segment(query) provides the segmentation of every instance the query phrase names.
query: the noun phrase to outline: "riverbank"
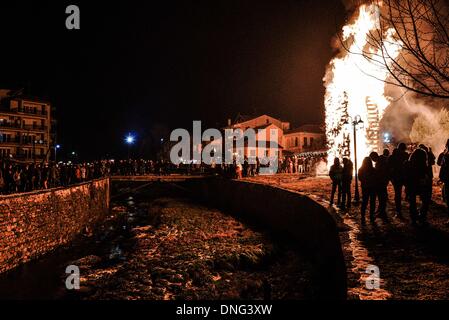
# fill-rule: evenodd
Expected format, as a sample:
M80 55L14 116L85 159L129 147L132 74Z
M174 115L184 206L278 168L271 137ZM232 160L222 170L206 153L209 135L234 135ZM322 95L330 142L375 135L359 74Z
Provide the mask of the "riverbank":
M81 268L81 288L78 298L90 300L104 299L147 300L188 300L251 299L313 299L315 294L311 278L312 266L293 249L272 239L266 234L255 230L220 211L195 204L188 200L163 197L151 202L135 199L130 207L115 205L116 210L140 212L140 224L130 229L131 237L122 243L122 247L117 250L117 256L113 264L107 256L90 256L72 262Z

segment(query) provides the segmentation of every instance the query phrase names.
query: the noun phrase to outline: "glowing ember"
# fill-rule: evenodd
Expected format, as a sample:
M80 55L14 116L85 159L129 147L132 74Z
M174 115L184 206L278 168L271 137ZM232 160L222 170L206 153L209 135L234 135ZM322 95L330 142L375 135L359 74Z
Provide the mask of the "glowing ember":
M326 132L328 144L328 166L332 165L334 157L354 157L353 134L353 129L350 123L356 116L360 116L364 126L357 131L357 151L358 165L360 166L362 159L372 151L378 151L381 147L380 129L379 125L385 110L390 104L389 98L385 96L385 85L383 81L389 76L387 68L380 61L390 64L392 59L398 57L400 50L399 42L394 38L394 29L388 29L380 32L379 17L379 7L375 4L360 6L353 23L343 26L342 40L348 48L330 62L324 81L326 87L325 102ZM370 44L373 35L382 35L389 47L377 51ZM367 53L372 54L372 60L366 57Z

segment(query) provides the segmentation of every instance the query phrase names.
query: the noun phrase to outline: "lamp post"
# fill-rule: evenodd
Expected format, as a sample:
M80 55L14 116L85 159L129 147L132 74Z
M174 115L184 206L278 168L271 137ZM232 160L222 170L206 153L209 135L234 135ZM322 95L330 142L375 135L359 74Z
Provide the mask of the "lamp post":
M57 150L60 149L61 146L58 144L56 146L55 144L54 151L54 160L56 164L57 162Z
M77 152L73 151L72 151L70 155L73 162L74 163L76 164L77 163L76 159L77 161Z
M357 129L363 129L364 123L360 115L356 115L353 120L350 116L350 123L353 127L354 145L354 156L355 178L355 186L354 201L357 205L360 201L360 197L358 183L358 175L357 154Z
M130 151L131 145L133 145L135 141L135 137L133 135L129 134L128 135L125 139L125 141L128 146L128 162L130 159Z

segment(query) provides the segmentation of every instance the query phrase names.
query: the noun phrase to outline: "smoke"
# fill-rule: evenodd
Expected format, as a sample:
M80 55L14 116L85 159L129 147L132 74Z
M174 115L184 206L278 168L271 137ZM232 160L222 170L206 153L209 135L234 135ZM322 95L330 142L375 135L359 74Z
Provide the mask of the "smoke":
M443 151L448 137L449 137L449 113L446 109L442 109L438 112L432 112L428 114L421 114L416 118L413 126L410 135L412 142L421 143L431 147L435 152L439 153Z
M386 110L381 122L381 129L383 133L389 132L396 142L415 143L429 145L436 154L443 151L446 142L449 137L449 113L443 100L439 99L426 98L420 97L401 88L389 84L386 91L390 97L394 97L390 105Z

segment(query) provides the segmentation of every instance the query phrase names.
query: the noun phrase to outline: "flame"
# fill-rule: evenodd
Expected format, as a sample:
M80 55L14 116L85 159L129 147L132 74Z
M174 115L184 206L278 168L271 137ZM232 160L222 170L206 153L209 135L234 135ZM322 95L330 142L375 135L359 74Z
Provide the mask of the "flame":
M332 164L334 158L351 157L354 161L354 135L351 120L359 116L363 123L358 126L356 133L358 168L366 155L373 151L379 152L382 147L382 142L380 130L380 122L386 109L390 104L390 98L385 95L385 81L389 75L386 65L391 66L392 60L398 57L400 53L400 42L395 39L395 30L390 28L383 32L380 28L379 17L380 7L376 4L365 4L360 7L353 22L343 27L342 32L342 43L351 43L341 55L333 59L330 63L324 79L326 88L325 101L325 119L328 148L328 167ZM375 48L371 44L373 34L377 34L383 37L385 46L381 48Z

